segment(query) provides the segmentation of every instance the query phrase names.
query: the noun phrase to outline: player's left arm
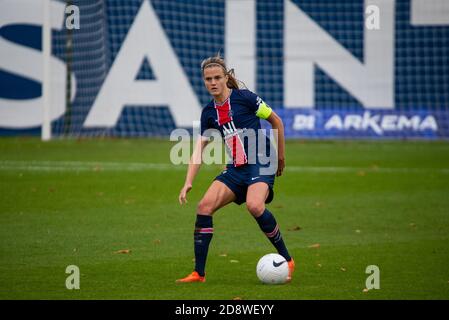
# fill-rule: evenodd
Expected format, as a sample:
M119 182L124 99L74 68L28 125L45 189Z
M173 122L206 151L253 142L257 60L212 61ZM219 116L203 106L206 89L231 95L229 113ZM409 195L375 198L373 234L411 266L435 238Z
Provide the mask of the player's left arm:
M282 120L267 104L260 99L257 110L256 115L260 118L267 120L271 124L272 128L276 130L277 134L277 138L278 168L275 176L281 176L283 171L285 167L285 147L284 128Z
M266 120L271 124L273 129L277 130L277 142L278 164L278 168L276 174L276 176L281 176L285 167L285 147L284 126L282 120L272 109L270 114Z

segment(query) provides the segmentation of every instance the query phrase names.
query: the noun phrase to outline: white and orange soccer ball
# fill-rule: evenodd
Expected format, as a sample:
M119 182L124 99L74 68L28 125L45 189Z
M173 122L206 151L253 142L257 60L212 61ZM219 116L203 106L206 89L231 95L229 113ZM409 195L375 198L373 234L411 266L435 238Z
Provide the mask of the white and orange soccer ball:
M256 270L257 276L262 283L269 284L283 284L287 282L289 271L288 263L285 258L280 255L276 253L271 253L265 255L261 257L257 264Z

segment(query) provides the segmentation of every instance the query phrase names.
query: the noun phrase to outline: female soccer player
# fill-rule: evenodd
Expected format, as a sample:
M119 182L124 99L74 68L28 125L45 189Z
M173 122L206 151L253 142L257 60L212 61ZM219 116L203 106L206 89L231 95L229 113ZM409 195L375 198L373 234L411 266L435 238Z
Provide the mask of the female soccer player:
M196 145L188 167L185 183L179 194L179 201L181 205L187 202L186 195L192 188L193 181L199 170L202 160L202 151L209 141L210 128L219 130L225 142L227 149L232 157L232 164L228 164L225 170L217 176L198 204L194 235L195 268L193 272L184 278L176 280L179 282L205 282L205 266L209 245L213 235L212 215L219 209L232 202L239 204L246 202L247 209L254 217L262 230L280 254L288 261L290 282L295 265L294 261L288 252L280 233L279 227L272 213L266 209L265 204L272 201L275 176L281 176L285 166L284 153L284 130L282 121L276 113L261 99L255 94L248 90L241 90L232 72L227 70L224 60L219 55L204 60L201 65L203 78L206 88L213 98L202 111L201 118L201 137ZM275 169L270 172L260 159L260 154L265 151L265 156L272 155L270 149L275 152L270 143L268 137L258 131L261 127L260 118L265 119L271 123L273 129L278 129L278 145ZM260 145L257 139L264 139ZM261 150L261 145L265 146L265 150Z

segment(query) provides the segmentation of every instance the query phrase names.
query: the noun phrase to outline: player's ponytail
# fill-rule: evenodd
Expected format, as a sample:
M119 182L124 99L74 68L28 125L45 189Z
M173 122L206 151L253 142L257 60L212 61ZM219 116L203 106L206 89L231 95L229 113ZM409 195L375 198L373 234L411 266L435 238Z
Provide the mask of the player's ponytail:
M218 66L222 68L225 75L229 76L228 77L227 87L231 89L239 89L240 87L239 83L244 85L242 86L246 88L245 84L235 78L234 69L232 69L228 70L225 63L224 59L220 57L220 54L215 55L217 56L211 57L210 57L202 61L201 66L203 77L204 75L204 70L209 67Z
M233 89L239 89L239 81L235 78L234 69L230 69L226 74L228 75L228 80L227 84L228 88Z

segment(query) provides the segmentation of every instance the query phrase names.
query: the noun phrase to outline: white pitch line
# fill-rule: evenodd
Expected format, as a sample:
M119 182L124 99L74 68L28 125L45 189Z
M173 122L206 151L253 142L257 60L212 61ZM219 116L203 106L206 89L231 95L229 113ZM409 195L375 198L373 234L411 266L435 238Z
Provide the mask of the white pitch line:
M105 162L60 161L36 161L38 160L29 161L1 160L0 163L0 171L23 171L46 172L92 172L115 171L149 171L153 170L178 171L186 171L186 165L177 165L166 163ZM343 167L323 166L319 167L313 166L287 166L284 171L289 172L320 173L358 173L362 172L371 173L432 173L449 174L449 168L407 168L401 167L397 168L387 167ZM202 165L202 170L217 170L217 166Z
M137 171L160 170L184 170L184 167L161 163L148 163L104 162L92 162L70 161L0 161L0 170L12 170L19 171L17 170L32 171L83 171L81 172L90 171Z

